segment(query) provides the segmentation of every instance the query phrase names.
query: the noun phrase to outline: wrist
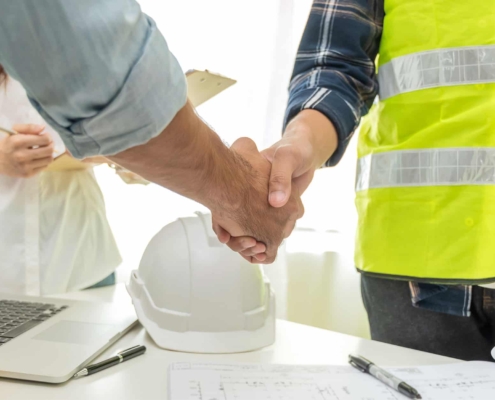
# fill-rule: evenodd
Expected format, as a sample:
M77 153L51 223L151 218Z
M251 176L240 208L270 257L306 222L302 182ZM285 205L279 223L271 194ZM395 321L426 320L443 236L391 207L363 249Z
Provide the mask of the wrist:
M198 182L198 201L213 212L221 214L228 212L234 212L242 207L243 200L249 187L246 177L246 165L243 159L233 151L227 147L211 129L207 127L211 132L207 135L210 139L203 154L202 167Z
M316 169L322 166L333 154L336 150L338 145L338 138L336 130L332 122L323 114L315 110L303 110L291 120L286 129L284 137L290 138L294 137L307 143L310 149L313 162L313 167Z
M215 218L228 233L234 237L250 235L261 231L259 217L266 210L260 210L259 206L264 203L268 209L267 195L267 182L263 180L247 159L229 148L221 158L217 158L217 161L208 174L203 175L203 181L207 190L201 190L204 199L201 203L210 209Z

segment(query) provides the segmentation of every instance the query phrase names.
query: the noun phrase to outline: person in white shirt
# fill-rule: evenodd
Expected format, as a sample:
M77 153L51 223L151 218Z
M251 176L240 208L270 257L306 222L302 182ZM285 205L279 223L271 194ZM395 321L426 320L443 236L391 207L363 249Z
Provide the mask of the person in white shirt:
M33 295L46 295L82 289L96 284L112 274L122 261L107 219L103 197L92 170L92 164L84 164L77 161L65 163L65 167L52 168L58 164L54 157L67 152L57 132L50 128L31 105L23 88L17 81L4 77L0 90L0 126L17 131L18 135L11 136L0 133L0 292Z

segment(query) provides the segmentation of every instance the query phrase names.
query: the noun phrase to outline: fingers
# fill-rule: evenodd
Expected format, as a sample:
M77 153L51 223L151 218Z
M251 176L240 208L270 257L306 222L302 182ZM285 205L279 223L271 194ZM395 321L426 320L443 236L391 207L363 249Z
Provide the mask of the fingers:
M263 255L250 256L246 256L241 253L239 253L244 259L253 264L259 263L261 264L265 264L266 255L262 254Z
M32 135L39 135L45 128L46 127L42 125L32 124L16 124L11 128L15 131L21 134Z
M266 245L263 243L254 241L255 245L250 247L246 247L245 249L238 250L244 255L249 256L255 256L266 252Z
M53 160L52 156L20 164L17 165L11 175L12 176L20 178L28 178L33 176L40 172L48 166Z
M30 169L32 164L34 164L35 168L43 166L41 165L48 160L48 165L53 159L53 149L51 145L47 146L33 149L25 149L14 152L11 156L12 162L16 164L21 168L26 169ZM40 163L36 161L42 161Z
M21 135L16 135L11 137L12 146L16 149L27 148L40 147L51 146L53 152L52 140L49 135L39 135L23 134Z
M266 260L267 256L265 252L266 250L266 246L262 243L258 242L254 247L252 247L240 252L241 255L245 257L250 257L254 258L254 262L262 262Z
M213 228L220 242L226 244L232 250L240 254L245 259L251 263L256 263L265 261L266 257L265 250L266 252L266 247L262 242L257 242L254 238L246 236L238 237L233 237L218 224L214 223Z
M31 160L38 160L48 158L52 158L53 150L54 152L53 146L51 143L50 145L33 149L26 150L26 153L28 153Z
M246 259L251 262L263 262L266 258L266 254L263 253L266 251L266 245L260 242L257 242L253 237L242 236L244 237L230 237L230 240L226 243L229 248L235 252L239 253Z
M53 160L52 156L44 158L35 160L31 162L28 166L31 170L36 170L46 168Z
M217 223L213 222L212 227L213 230L217 236L218 240L222 243L224 244L228 243L231 237L231 235Z
M269 202L271 206L278 208L282 207L286 204L290 197L292 176L295 170L299 167L297 157L291 145L284 145L277 148L273 154L272 159L272 165L269 183Z
M230 249L231 249L236 252L242 252L248 249L253 248L258 245L255 239L251 237L245 236L241 237L231 237L229 241L227 242L226 243ZM254 255L252 254L245 254L248 255Z

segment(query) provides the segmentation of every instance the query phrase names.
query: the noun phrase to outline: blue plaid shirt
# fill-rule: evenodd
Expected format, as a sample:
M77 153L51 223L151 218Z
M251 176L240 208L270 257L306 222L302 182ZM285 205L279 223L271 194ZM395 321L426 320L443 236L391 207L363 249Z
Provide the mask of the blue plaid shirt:
M289 121L299 112L304 109L315 109L327 116L333 123L337 131L339 142L337 150L325 164L332 167L341 159L349 142L361 119L368 111L378 92L375 64L381 38L384 16L384 0L315 0L299 48L290 85L290 93L285 122ZM414 306L455 315L469 316L471 304L471 287L462 285L441 285L410 282L412 302Z

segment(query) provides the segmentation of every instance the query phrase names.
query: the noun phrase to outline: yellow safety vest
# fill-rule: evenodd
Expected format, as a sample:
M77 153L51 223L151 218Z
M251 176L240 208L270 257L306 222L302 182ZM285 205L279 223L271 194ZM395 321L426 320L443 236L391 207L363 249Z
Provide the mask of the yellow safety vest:
M455 283L478 283L495 281L495 0L385 0L385 16L380 51L378 74L380 100L363 123L358 146L358 172L356 184L356 202L359 218L356 252L356 267L364 273L393 276L397 278Z

